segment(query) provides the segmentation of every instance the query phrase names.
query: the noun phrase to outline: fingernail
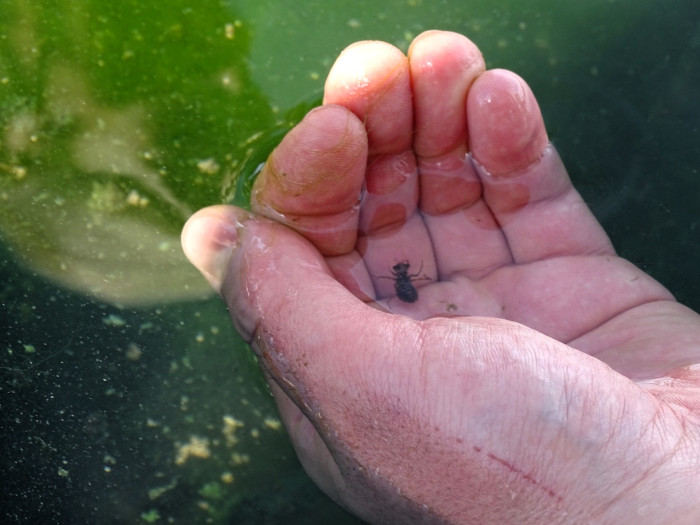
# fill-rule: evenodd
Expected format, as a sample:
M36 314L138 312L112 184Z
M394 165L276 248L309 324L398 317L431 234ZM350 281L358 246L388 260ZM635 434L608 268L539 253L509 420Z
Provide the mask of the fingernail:
M214 206L198 211L188 220L183 229L181 236L182 248L189 261L200 271L217 293L219 293L233 252L239 241L239 233L244 221L248 218L247 213L242 210L228 206Z

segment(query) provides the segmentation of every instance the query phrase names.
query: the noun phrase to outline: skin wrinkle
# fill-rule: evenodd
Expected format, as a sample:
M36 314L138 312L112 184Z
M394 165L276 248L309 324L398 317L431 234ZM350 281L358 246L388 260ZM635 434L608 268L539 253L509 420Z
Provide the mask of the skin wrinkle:
M630 305L621 306L619 311L615 312L608 316L595 326L583 331L579 334L574 335L567 340L561 341L564 343L576 349L575 341L596 330L604 326L618 317L622 317L626 314L630 313L637 308L641 306L646 306L652 302L648 298L640 297L636 302ZM668 299L655 299L659 301L664 301ZM588 355L596 356L595 352Z
M693 396L700 390L696 383L688 384L684 383L677 385L673 384L679 380L668 378L671 382L668 386L675 387L672 392L667 392L666 389L659 391L655 380L665 378L653 378L654 383L642 382L640 386L650 393L666 402L668 407L682 426L685 432L690 433L695 432L695 438L700 443L700 419L698 403Z
M606 316L598 325L590 328L579 335L574 337L567 341L562 341L570 346L595 357L600 352L592 352L588 350L587 345L582 345L578 343L579 340L588 336L598 330L606 327L606 325L615 323L626 316L635 313L635 310L642 308L646 309L655 302L669 302L676 303L675 299L666 297L662 298L655 298L651 297L641 298L634 304L626 308L621 309L620 311L613 315Z
M634 471L631 467L620 473L620 480L608 486L608 493L614 493L617 488L617 495L608 499L606 504L599 506L599 515L609 514L617 503L623 501L628 497L633 497L640 489L644 490L643 484L649 479L653 473L659 471L668 464L671 460L676 459L675 453L683 439L681 434L674 447L663 454L664 448L661 448L662 455L657 458L651 458L645 453L646 449L651 452L660 451L659 447L644 446L644 443L651 444L656 440L654 429L660 429L662 434L671 436L662 421L667 421L665 407L656 400L652 398L658 408L649 415L649 421L642 427L639 436L631 436L631 443L625 450L643 451L640 455L630 458L629 464L634 464L651 461L646 469L640 472L634 480L629 479L630 473ZM610 432L610 440L607 442L611 444L623 434L626 423L627 403L620 412L621 417L617 421L618 431ZM649 395L642 390L644 396ZM627 516L620 516L621 519Z
M291 176L286 173L277 170L273 163L270 163L269 172L271 176L264 179L270 184L280 187L280 193L285 193L285 201L289 207L287 208L280 202L273 202L269 204L262 200L259 200L260 204L266 206L275 211L277 217L287 214L294 215L300 214L293 204L293 200L287 198L289 195L297 197L307 194L310 189L315 189L320 182L316 180L311 181ZM326 215L328 213L323 209L310 209L304 208L302 216ZM270 193L269 189L264 187L260 188L256 188L256 194L263 195ZM335 172L343 174L337 178L342 179L353 166L349 166L342 172ZM323 183L332 183L333 181L324 176ZM359 191L356 199L359 199ZM276 181L276 184L271 181Z
M664 454L650 464L644 471L640 472L636 480L628 481L621 491L620 490L616 496L608 500L607 504L600 507L600 515L607 514L619 502L630 495L634 495L635 491L648 479L656 472L661 470L664 466L674 460L681 444L684 440L682 435L680 435L675 445ZM666 434L663 430L664 424L662 423L663 407L660 406L658 410L654 413L652 419L644 426L640 435L637 441L639 444L651 440L647 438L647 434L654 434L654 429L660 429L662 434ZM652 436L651 441L655 439Z
M577 349L576 341L603 327L609 323L616 320L618 317L622 317L626 314L632 313L632 311L639 307L647 305L651 303L641 297L636 303L620 309L619 311L602 319L600 323L587 329L576 335L572 335L569 339L561 342ZM596 356L596 352L590 352L589 355ZM659 301L666 301L669 299L656 299ZM586 351L582 349L581 352Z
M534 185L532 181L533 173L537 173L538 169L544 169L544 162L555 163L560 161L550 142L542 153L527 164L505 175L493 175L475 157L471 156L476 172L480 177L484 190L483 195L494 215L502 226L501 221L509 215L530 206L562 200L578 193L567 176L558 182L557 187L550 184L544 185ZM504 187L509 189L509 193L514 194L513 188L520 187L528 191L519 193L520 197L516 200L511 196L507 199L502 195ZM494 201L499 206L494 208Z

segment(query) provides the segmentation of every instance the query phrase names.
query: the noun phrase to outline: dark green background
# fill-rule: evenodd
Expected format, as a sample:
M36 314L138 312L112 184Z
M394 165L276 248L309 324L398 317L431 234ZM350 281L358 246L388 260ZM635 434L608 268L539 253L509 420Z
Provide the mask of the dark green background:
M0 376L2 457L0 507L11 523L143 523L147 514L174 523L356 523L315 489L298 465L285 433L265 423L277 413L250 353L233 332L224 309L179 252L179 228L194 209L216 202L245 202L245 189L256 169L286 130L320 99L324 76L341 48L358 39L383 39L405 50L413 37L428 28L452 29L471 37L483 50L488 66L512 69L528 80L539 100L551 136L578 187L612 237L618 251L665 284L685 303L700 309L698 266L700 28L695 1L422 1L188 1L0 0ZM211 457L175 464L176 448L196 435L210 440ZM222 432L224 415L241 421L236 443L227 443ZM137 361L126 357L136 346L143 352ZM223 472L233 473L232 484L220 480ZM154 499L148 490L170 487Z

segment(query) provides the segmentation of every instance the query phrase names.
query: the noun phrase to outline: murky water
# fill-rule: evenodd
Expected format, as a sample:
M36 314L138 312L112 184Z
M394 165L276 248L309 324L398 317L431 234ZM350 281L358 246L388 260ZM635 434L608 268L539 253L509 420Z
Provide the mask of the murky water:
M158 522L189 523L357 523L315 489L298 464L249 350L235 335L223 307L179 250L179 229L192 211L211 203L246 200L251 177L277 141L320 98L324 77L338 51L356 39L384 39L405 50L413 37L427 28L451 29L469 36L482 48L489 66L510 68L529 81L540 103L551 136L577 187L610 234L618 251L668 286L685 303L700 309L700 285L695 273L698 263L698 195L700 30L693 1L536 2L406 1L329 3L309 0L294 3L224 0L113 3L85 0L58 3L3 0L0 15L0 288L1 305L0 405L3 451L1 507L8 520L18 523ZM398 250L393 264L373 271L381 297L396 293L396 265L405 261L412 280L435 275L430 259Z

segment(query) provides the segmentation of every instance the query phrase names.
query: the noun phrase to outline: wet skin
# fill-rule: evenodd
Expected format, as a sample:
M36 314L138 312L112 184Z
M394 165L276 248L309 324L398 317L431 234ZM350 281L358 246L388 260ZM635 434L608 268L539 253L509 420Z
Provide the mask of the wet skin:
M253 212L218 205L198 212L183 229L183 250L228 304L235 327L256 350L302 464L317 484L339 503L371 523L638 523L699 523L700 517L700 316L675 301L667 289L615 253L607 236L574 189L554 148L549 143L537 103L526 83L511 71L486 70L478 49L466 38L452 33L428 31L415 39L407 55L382 42L360 42L343 51L328 76L323 106L311 111L272 154L254 187ZM400 260L423 268L415 303L396 300L393 280L383 279Z

